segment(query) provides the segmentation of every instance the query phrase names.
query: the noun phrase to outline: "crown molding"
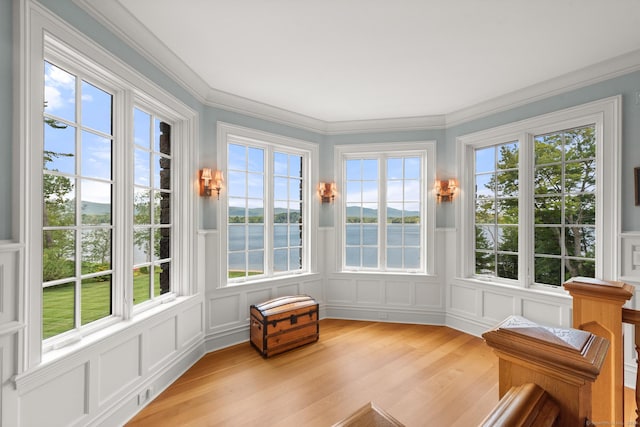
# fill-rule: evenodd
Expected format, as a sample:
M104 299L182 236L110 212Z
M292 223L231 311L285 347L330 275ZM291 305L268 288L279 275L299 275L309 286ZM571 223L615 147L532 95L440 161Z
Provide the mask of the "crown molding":
M606 60L588 67L509 93L475 105L445 114L427 116L329 122L229 93L212 88L142 24L137 20L116 0L106 2L102 0L74 0L72 1L139 53L151 63L178 83L199 101L205 105L326 135L441 129L445 129L464 123L577 89L629 73L640 70L640 50Z
M507 94L445 115L447 128L521 106L557 95L565 93L630 73L640 70L640 50L636 50L557 77Z
M156 67L184 88L201 103L206 103L206 98L201 95L208 93L209 85L177 56L142 24L125 9L118 0L106 2L102 0L71 0L78 6L85 11L93 18L122 40Z

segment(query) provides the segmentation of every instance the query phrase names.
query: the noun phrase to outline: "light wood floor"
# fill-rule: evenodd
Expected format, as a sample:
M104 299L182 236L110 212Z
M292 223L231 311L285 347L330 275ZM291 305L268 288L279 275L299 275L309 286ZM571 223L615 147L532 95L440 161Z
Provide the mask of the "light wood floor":
M247 342L206 355L135 417L127 426L283 426L330 426L371 401L407 426L476 426L488 414L498 401L498 381L497 358L481 339L445 327L326 319L320 322L320 340L316 343L264 360ZM628 421L636 406L627 404ZM628 390L625 401L633 403L632 391Z
M476 426L490 411L498 400L497 379L497 358L481 339L445 327L336 320L321 320L320 325L320 341L265 360L247 343L208 354L152 402L130 422L129 426L330 426L371 401L408 426L434 425L443 426Z

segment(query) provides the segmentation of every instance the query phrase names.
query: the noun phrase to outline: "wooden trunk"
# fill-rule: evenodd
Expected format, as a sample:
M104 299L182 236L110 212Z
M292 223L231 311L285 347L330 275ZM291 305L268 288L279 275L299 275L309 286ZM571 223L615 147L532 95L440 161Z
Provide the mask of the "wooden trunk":
M250 342L260 353L264 357L269 357L283 352L318 340L319 336L318 311L318 304L311 296L301 295L277 298L263 303L250 306Z

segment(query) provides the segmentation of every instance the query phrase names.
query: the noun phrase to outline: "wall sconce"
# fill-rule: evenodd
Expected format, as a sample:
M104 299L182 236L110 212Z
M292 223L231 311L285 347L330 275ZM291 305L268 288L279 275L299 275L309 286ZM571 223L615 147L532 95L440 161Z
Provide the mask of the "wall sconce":
M204 197L208 197L212 195L213 190L215 190L218 200L222 186L223 180L224 182L222 171L216 170L212 175L212 170L209 168L203 168L200 172L200 195Z
M457 185L455 179L451 179L447 180L436 180L435 187L436 198L438 203L443 202L452 202L455 196Z
M336 187L335 183L330 183L320 182L318 186L318 193L321 199L321 203L332 203L334 200L337 193Z

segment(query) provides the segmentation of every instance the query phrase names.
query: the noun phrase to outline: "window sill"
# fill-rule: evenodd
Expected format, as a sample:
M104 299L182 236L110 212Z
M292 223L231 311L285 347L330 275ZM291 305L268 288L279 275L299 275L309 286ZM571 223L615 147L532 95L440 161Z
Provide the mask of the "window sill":
M112 324L86 336L70 336L66 345L62 345L42 353L41 362L27 371L15 376L13 380L16 389L28 389L34 384L42 384L52 373L51 367L62 364L69 364L75 366L86 361L86 354L101 343L127 331L133 336L141 331L144 326L145 321L160 314L185 303L198 296L187 296L185 297L178 297L167 302L148 309L129 320L124 320L120 318L114 318L110 320ZM56 371L65 368L55 368ZM127 339L127 335L122 339Z
M289 275L275 276L268 277L252 280L233 282L229 282L221 286L217 289L225 289L234 288L253 285L257 285L270 284L275 282L290 281L307 280L316 276L320 276L320 273L316 272L303 272Z
M465 277L456 277L454 282L475 286L485 287L491 289L500 289L511 292L518 293L525 293L529 295L533 294L543 296L559 298L566 300L572 299L567 291L562 286L556 287L537 285L533 285L529 287L525 287L515 284L493 281L489 279L485 279Z
M393 271L368 271L346 270L341 270L331 274L334 275L360 275L364 276L379 275L387 277L391 277L396 276L405 278L412 277L437 278L438 276L434 274L431 274L420 271L411 272Z

